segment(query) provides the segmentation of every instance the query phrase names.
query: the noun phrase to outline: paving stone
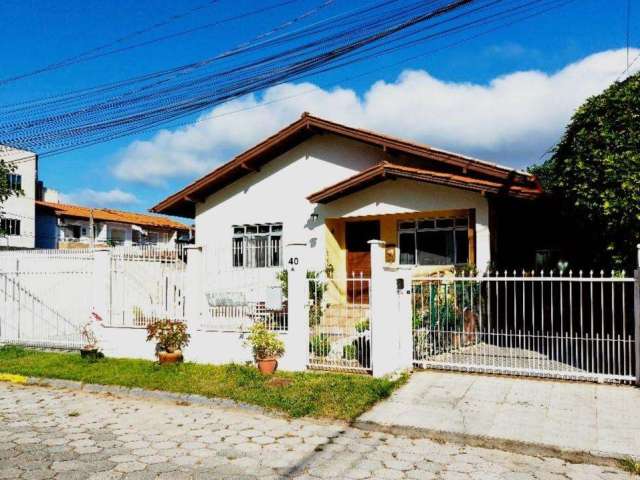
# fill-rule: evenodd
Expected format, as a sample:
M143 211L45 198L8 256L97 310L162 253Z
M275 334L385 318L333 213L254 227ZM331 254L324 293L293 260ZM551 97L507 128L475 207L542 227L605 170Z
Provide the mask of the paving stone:
M120 463L115 466L113 470L124 473L129 473L138 471L143 470L146 466L145 464L135 461L132 462Z
M285 478L327 480L409 479L414 480L481 480L518 479L522 480L625 479L628 475L616 469L587 465L572 465L557 459L536 457L410 438L302 419L287 420L244 409L234 409L224 402L222 407L193 403L187 406L176 406L175 400L116 398L100 394L0 384L0 431L4 432L0 446L0 479L39 480L85 480L206 479L281 480ZM68 417L68 411L81 411L80 417Z

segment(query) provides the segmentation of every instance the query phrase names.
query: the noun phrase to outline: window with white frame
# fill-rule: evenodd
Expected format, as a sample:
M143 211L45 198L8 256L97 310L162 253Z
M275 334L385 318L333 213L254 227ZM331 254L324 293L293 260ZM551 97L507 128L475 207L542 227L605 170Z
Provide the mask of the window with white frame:
M462 217L432 218L400 221L398 225L398 242L400 254L399 263L406 265L440 265L465 264L469 262L469 219L466 215Z
M233 225L232 252L233 267L261 268L276 267L282 266L282 223L239 225Z
M4 235L13 236L19 236L21 228L21 222L19 219L3 218L0 221L0 234Z

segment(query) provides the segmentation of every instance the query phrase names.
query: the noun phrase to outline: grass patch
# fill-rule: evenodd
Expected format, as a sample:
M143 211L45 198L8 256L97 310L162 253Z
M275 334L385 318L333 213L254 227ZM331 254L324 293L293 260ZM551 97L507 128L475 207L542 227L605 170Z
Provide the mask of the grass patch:
M294 372L278 372L272 377L261 375L256 368L234 364L220 366L188 363L161 366L155 362L145 360L104 358L96 361L83 360L78 353L57 353L32 350L16 347L2 347L0 351L0 372L30 376L73 380L90 383L198 394L210 397L221 397L252 404L288 414L293 417L310 416L346 420L353 420L378 401L389 396L406 378L391 380L359 375L328 373Z
M619 464L622 469L632 474L636 475L640 475L640 462L628 457L623 459L619 460Z

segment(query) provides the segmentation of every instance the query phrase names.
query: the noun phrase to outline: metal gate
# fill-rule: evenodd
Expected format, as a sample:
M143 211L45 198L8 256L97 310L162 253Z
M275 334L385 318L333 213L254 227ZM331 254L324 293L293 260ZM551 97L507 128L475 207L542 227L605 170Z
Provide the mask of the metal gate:
M604 273L583 275L524 272L505 273L480 276L460 274L414 279L412 287L413 299L412 316L414 365L418 367L614 382L635 382L634 296L634 278L612 275L604 277Z
M111 252L109 291L110 299L109 325L115 326L144 327L157 319L185 320L185 293L184 284L186 265L179 249L152 247L116 247Z
M369 316L369 295L370 279L361 276L348 278L327 278L323 275L309 277L309 298L308 311L310 332L309 349L309 367L314 369L333 370L364 373L371 373L371 324Z
M19 250L15 251L0 252L0 344L14 344L39 347L73 349L82 346L81 327L88 319L91 308L93 262L94 258L93 252L89 250Z

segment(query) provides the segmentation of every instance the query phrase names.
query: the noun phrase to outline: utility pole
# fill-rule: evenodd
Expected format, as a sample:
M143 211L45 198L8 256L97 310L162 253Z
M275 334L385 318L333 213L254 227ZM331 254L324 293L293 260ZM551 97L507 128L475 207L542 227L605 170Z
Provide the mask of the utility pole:
M95 247L95 240L94 227L93 208L90 208L90 221L89 225L90 233L90 245L93 250Z

